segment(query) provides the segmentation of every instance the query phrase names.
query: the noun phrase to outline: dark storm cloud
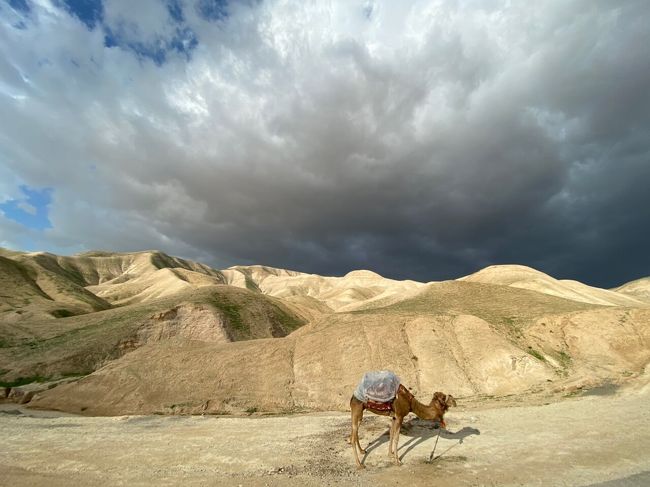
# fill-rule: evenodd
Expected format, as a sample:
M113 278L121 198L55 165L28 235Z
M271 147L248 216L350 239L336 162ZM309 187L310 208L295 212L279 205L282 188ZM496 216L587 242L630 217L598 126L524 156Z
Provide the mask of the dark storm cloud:
M205 2L104 2L100 26L91 29L68 11L46 1L32 4L29 13L2 4L0 84L0 138L0 172L9 176L0 186L0 199L13 200L18 185L53 188L49 219L54 227L40 233L42 247L62 252L94 248L125 250L155 248L221 266L258 263L324 274L339 274L365 267L392 277L431 280L457 277L493 263L522 263L555 275L609 287L650 273L650 209L650 137L650 70L648 8L644 2L550 2L512 7L496 2L347 2L307 5L284 2L215 2L225 14L216 19L201 13ZM192 32L191 56L170 48L161 59L149 59L119 45L169 46L178 32ZM19 246L8 220L0 217L0 245ZM107 47L105 31L120 32L121 42Z

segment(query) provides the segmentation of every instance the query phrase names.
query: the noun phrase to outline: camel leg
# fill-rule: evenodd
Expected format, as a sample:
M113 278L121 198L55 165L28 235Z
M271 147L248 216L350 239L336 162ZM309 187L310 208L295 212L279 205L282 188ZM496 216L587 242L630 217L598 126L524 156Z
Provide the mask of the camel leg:
M360 454L365 454L366 450L361 447L360 442L358 436L358 426L360 425L357 425L357 430L356 439L354 438L352 432L351 434L347 441L351 445L354 441L356 444L356 446ZM361 420L359 420L360 424Z
M391 443L392 445L392 450L394 461L396 465L401 466L402 464L399 459L398 450L398 445L401 427L402 422L403 418L396 417L393 422L393 431Z
M391 421L390 427L389 430L389 453L388 451L389 456L393 456L393 448L394 428L396 420L394 416Z
M363 416L363 409L358 407L351 407L351 428L350 443L353 449L353 453L357 468L361 469L366 467L359 461L359 451L366 453L360 446L358 435L358 429Z

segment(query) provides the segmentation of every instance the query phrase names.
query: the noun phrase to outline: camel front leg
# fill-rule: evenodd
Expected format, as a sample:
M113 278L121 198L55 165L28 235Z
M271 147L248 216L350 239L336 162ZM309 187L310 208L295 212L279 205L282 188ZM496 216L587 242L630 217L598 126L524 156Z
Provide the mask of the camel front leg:
M395 419L394 416L391 420L391 423L389 429L389 448L388 455L392 457L393 451L393 443L394 431Z
M401 427L403 418L398 418L396 417L393 422L392 434L391 443L392 452L395 464L401 466L402 464L399 459L398 450L398 445Z

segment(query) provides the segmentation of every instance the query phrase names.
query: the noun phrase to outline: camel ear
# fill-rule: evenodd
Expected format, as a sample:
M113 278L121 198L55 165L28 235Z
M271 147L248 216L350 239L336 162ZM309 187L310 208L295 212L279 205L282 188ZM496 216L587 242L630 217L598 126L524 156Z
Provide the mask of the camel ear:
M448 408L451 407L456 407L457 405L455 398L451 395L448 395L445 403Z

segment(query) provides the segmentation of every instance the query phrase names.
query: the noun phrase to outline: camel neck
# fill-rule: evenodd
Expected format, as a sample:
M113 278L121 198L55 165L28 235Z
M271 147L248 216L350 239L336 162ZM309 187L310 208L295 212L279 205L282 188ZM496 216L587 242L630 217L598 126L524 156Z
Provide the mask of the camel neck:
M422 419L438 419L440 411L435 406L431 405L427 406L419 402L417 399L413 398L411 401L411 408L412 412Z

